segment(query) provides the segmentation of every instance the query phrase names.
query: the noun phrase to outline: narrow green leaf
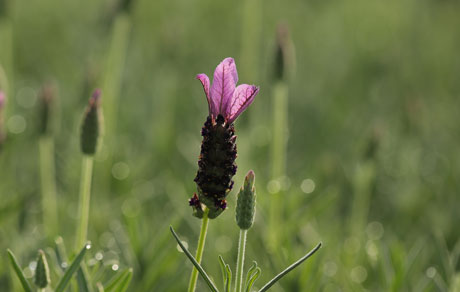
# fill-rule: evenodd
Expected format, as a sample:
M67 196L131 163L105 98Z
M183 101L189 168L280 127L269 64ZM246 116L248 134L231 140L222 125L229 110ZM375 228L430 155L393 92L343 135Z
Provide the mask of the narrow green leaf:
M192 255L185 247L182 243L178 236L175 232L172 226L170 226L170 230L172 233L177 242L183 251L193 264L199 272L208 285L211 291L216 292L218 292L218 290L212 282L209 277L201 266Z
M133 271L131 267L129 270L128 268L128 272L122 280L116 291L117 292L123 292L127 291L128 288L131 281L133 275Z
M115 291L115 290L130 271L130 269L127 269L123 271L118 273L109 281L104 289L105 292L111 292Z
M80 266L80 267L77 272L77 281L79 289L79 292L93 292L93 290L90 283L89 278L88 272L86 267L84 263L83 262Z
M67 267L68 259L66 251L63 240L64 239L60 236L55 239L56 249L56 253L58 258L59 264L60 267L62 271L65 271Z
M247 286L247 283L251 277L252 273L254 273L258 266L256 261L253 261L253 265L251 266L247 272L246 276L246 280L245 282Z
M103 285L102 286L101 282L97 282L96 285L97 291L100 292L105 292Z
M248 271L246 276L245 285L245 291L249 292L255 282L259 276L261 272L260 267L259 269L256 261L253 261L253 265L251 267Z
M250 292L252 288L253 285L260 275L261 273L261 269L258 267L257 267L250 276L247 282L246 283L246 292Z
M223 282L224 288L225 286L225 285L227 277L226 264L222 256L220 254L219 257L219 261L221 269Z
M260 289L259 292L263 292L266 291L285 275L298 266L304 261L314 254L322 245L321 241L317 246L304 256L297 261L295 262L280 273L271 280Z
M11 265L12 265L14 270L20 281L25 292L32 292L31 286L30 285L26 279L14 255L10 249L7 249L7 252L10 259Z
M91 247L91 246L88 242L81 250L72 263L66 271L64 275L61 279L55 290L55 292L63 292L67 286L71 279L73 275L80 267L80 265L86 253Z
M223 279L224 292L230 292L231 290L231 282L232 274L230 266L227 264L225 262L222 256L219 255L219 262L221 266L222 273Z
M231 291L231 287L232 273L229 265L227 263L226 266L227 278L224 289L225 291L223 292L229 292Z

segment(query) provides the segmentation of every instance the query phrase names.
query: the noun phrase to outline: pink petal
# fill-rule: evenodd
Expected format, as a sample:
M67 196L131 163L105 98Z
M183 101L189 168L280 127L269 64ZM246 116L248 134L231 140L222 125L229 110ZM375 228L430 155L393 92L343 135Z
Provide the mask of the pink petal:
M235 88L231 103L227 109L226 116L228 119L228 123L232 123L253 101L255 97L259 91L259 87L252 85L242 84Z
M216 113L212 111L211 106L211 100L209 92L210 88L210 82L208 76L205 74L198 74L196 77L201 83L205 92L208 103L209 115L216 115Z
M219 113L225 116L226 109L232 98L238 78L235 62L234 62L233 58L226 58L217 66L214 73L213 82L211 88L211 96L213 112Z

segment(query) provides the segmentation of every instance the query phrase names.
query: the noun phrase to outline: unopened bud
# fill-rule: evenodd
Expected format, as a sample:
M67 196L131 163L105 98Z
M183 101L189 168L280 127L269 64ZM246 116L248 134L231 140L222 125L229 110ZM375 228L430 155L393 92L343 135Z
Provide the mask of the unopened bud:
M40 135L46 135L50 133L51 127L51 122L53 113L53 109L55 98L55 88L50 84L43 86L40 96L39 131Z
M246 230L250 228L253 224L255 216L256 194L254 185L255 175L251 169L246 175L244 185L241 189L238 195L236 210L236 221L238 225L241 229Z
M290 37L288 26L285 24L279 24L277 31L276 44L274 66L274 76L275 80L284 80L290 77L290 75L293 75L295 70L295 53L294 46Z
M94 155L97 149L98 141L102 133L102 115L100 103L100 97L101 93L100 89L96 89L90 99L84 115L81 131L81 149L84 154Z
M35 277L34 281L37 287L42 288L46 288L51 281L50 278L50 274L48 264L46 259L45 254L42 250L39 250L38 258L37 261L37 265L35 273Z

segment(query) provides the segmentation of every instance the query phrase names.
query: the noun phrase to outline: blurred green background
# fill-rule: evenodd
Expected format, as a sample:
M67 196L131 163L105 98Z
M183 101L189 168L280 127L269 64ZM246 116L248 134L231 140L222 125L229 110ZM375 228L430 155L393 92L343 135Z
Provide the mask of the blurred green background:
M93 180L89 236L94 245L87 259L94 282L105 282L118 271L132 266L135 275L128 291L185 291L192 266L178 248L168 229L171 223L194 252L201 222L192 216L187 200L195 192L194 178L201 139L200 130L207 116L207 103L200 84L194 77L198 72L210 75L223 57L235 57L241 83L258 84L261 89L253 105L236 123L239 151L235 190L239 190L247 170L255 169L258 199L256 223L248 234L246 267L255 259L262 268L262 274L255 286L259 287L322 240L323 249L273 287L273 291L460 291L460 179L460 16L460 2L451 0L367 0L345 1L292 0L286 1L238 0L232 1L186 0L167 1L61 0L0 0L0 87L8 96L1 129L8 134L0 153L0 291L20 291L16 277L8 265L5 249L13 249L28 276L32 276L38 248L46 249L51 263L54 237L61 234L69 251L73 248L82 156L79 150L79 126L90 92L100 86L105 116L105 140L96 158ZM54 86L57 98L52 135L54 140L59 230L48 235L42 219L39 154L40 92L45 83ZM236 259L238 229L234 220L235 191L229 195L229 209L210 223L203 264L219 286L221 277L217 258L220 253L233 267ZM287 131L276 132L272 119L282 108L274 106L276 90L274 75L276 32L280 22L288 27L295 50L295 73L281 83L287 91ZM287 140L287 151L272 151L284 136ZM273 202L277 202L279 216L270 221ZM278 172L273 169L273 160L282 159ZM200 277L197 291L208 291Z

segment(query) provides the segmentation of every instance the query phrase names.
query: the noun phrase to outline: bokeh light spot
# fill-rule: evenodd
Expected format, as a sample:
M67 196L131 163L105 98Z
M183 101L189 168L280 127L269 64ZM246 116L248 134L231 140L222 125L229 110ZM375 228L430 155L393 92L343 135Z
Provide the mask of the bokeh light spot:
M119 180L123 180L127 178L129 176L130 170L129 165L123 162L118 162L114 164L112 168L112 173L113 177Z
M337 270L337 266L335 262L331 261L329 261L324 264L323 269L324 274L330 277L332 277L336 274Z
M429 278L434 278L436 275L437 271L435 267L429 267L426 271L426 276Z
M19 88L17 95L16 94L17 99L17 103L22 107L28 109L28 108L32 108L35 104L37 99L37 95L35 90L33 88L29 87L24 87L20 89Z
M361 246L361 244L358 238L354 237L350 237L345 240L344 245L345 251L351 254L354 254L358 252Z
M362 266L355 266L351 271L350 276L353 281L357 283L362 283L366 280L367 276L367 270Z
M139 215L141 207L141 205L138 199L134 198L129 198L123 202L121 209L123 213L126 217L135 217Z
M216 250L220 253L225 253L230 251L233 245L232 242L231 238L225 235L221 236L220 236L215 240L215 244Z
M274 194L278 193L281 189L281 185L279 181L277 180L270 180L267 185L267 189L269 193Z
M9 132L13 133L14 134L19 134L25 131L27 125L26 121L24 117L20 115L12 115L8 120L7 125Z
M181 241L181 242L186 249L188 249L188 242L184 241ZM179 252L183 253L182 249L178 243L176 246L176 247Z
M384 229L382 224L379 222L376 221L369 223L366 229L366 232L368 236L371 240L377 240L381 239L384 233Z
M302 191L307 194L308 194L312 193L315 189L315 182L311 179L306 179L302 181L301 186L300 186Z

